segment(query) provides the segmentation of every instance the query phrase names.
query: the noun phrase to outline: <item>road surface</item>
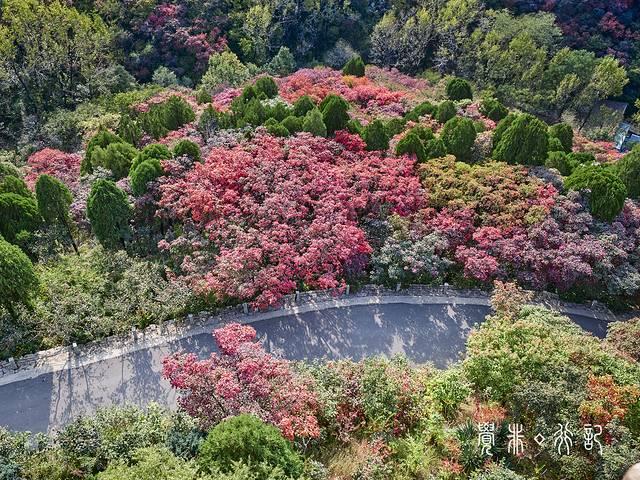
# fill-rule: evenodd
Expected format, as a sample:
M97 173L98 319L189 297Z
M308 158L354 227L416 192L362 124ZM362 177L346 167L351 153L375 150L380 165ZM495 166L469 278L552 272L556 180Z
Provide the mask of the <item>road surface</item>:
M252 323L267 349L289 359L353 358L360 359L366 356L403 354L416 363L431 362L440 368L460 359L464 350L465 340L472 326L483 321L489 310L489 306L457 303L448 304L374 303L329 308L293 314L284 310L281 315ZM153 401L169 407L175 406L176 394L161 377L161 359L172 352L185 350L205 356L215 348L210 334L199 333L190 337L143 349L75 368L61 370L12 383L0 384L0 424L11 429L38 432L54 431L79 415L90 414L101 406L133 404L143 406ZM600 337L606 333L606 321L570 314L577 323Z

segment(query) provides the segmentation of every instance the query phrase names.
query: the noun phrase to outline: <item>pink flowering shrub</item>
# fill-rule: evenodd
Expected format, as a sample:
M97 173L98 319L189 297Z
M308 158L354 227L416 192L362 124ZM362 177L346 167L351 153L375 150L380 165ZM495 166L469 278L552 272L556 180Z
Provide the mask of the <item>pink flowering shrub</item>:
M179 243L178 265L193 286L203 292L213 292L221 298L254 299L256 305L262 307L276 304L283 295L306 286L319 289L342 288L345 277L357 276L363 272L372 250L358 222L359 218L378 215L386 211L407 215L417 210L423 203L423 194L414 171L414 162L406 158L382 157L379 153L347 150L336 142L306 134L286 139L281 139L259 134L253 141L230 148L213 148L206 161L179 175L171 175L160 188L162 193L160 204L169 219L191 225L203 240L194 241L189 249L184 249L184 237L162 243L160 247L173 253Z
M251 327L238 324L231 324L212 332L219 352L213 353L208 359L198 360L195 354L178 353L163 359L163 375L181 394L178 402L181 408L198 420L203 428L208 429L226 418L245 413L252 414L279 428L285 437L291 440L295 438L317 438L320 432L317 419L318 403L311 380L295 373L288 361L274 357L256 340L256 331Z
M80 174L80 169L81 157L77 154L66 153L61 151L49 148L46 148L31 155L27 161L27 173L25 179L30 188L34 188L38 177L43 174L47 174L57 178L73 191L77 190Z

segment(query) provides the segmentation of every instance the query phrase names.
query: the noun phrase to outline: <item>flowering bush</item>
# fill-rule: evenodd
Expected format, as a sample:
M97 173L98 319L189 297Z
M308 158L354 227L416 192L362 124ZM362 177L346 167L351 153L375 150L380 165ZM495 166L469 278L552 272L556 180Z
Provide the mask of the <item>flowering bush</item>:
M196 287L203 291L213 291L219 296L255 300L258 306L273 305L284 295L300 287L333 288L344 286L344 278L358 275L364 270L371 248L357 222L360 217L377 216L386 211L406 215L418 209L422 202L422 192L413 171L413 161L405 158L385 158L376 153L346 150L337 143L306 134L284 140L260 134L251 142L229 148L213 148L205 164L196 164L182 175L171 175L162 187L161 205L174 221L191 222L206 239L206 245L199 241L193 242L191 250L180 262L182 271ZM182 236L171 243L163 242L161 248L170 249L186 240Z
M77 154L66 153L55 149L46 148L33 154L28 158L27 165L28 170L25 179L26 183L33 189L38 177L43 174L47 174L55 177L61 181L74 192L77 189L80 175L80 169L81 157Z
M310 437L314 438L320 434L317 420L318 402L309 379L295 373L288 361L278 359L266 352L261 344L256 341L256 333L253 327L231 324L214 331L213 335L220 353L213 353L207 360L198 360L194 354L175 354L163 360L163 375L173 387L181 391L179 405L188 413L199 420L203 428L210 428L225 418L245 413L249 413L279 428L287 439Z

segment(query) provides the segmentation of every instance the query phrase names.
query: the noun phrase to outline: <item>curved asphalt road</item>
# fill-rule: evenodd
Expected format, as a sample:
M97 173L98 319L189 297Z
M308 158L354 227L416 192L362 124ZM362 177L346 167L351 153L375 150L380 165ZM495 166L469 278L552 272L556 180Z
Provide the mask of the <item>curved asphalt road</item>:
M404 354L416 363L432 362L441 368L461 358L466 338L473 324L482 322L490 307L483 305L453 304L416 304L399 302L335 307L301 313L282 312L281 316L252 323L268 350L290 359L350 358L359 359L366 356ZM0 424L11 429L38 432L53 431L79 415L92 413L101 406L132 404L143 406L153 401L171 407L175 405L176 394L161 377L161 361L167 354L184 349L205 356L215 348L210 334L198 334L187 338L140 350L80 367L43 374L38 377L0 385ZM577 323L598 336L605 336L606 322L578 315L570 315Z

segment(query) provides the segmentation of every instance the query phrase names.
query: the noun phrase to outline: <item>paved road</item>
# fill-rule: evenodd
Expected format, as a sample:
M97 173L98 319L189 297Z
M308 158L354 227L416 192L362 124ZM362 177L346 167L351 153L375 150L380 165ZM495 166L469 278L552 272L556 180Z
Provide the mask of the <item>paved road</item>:
M403 353L416 363L432 362L437 366L442 367L459 359L464 349L465 339L474 323L482 322L490 307L482 305L452 304L448 305L393 303L348 306L295 314L283 312L282 316L260 321L252 324L268 349L290 359L351 358L359 359L366 356ZM0 424L16 430L28 430L34 432L52 431L79 415L92 413L100 406L132 404L143 406L152 401L168 406L175 406L175 393L160 376L162 358L170 353L184 349L204 356L214 349L211 334L199 334L181 340L137 351L77 368L63 370L0 386ZM606 330L606 322L573 315L574 320L598 336L603 336Z

